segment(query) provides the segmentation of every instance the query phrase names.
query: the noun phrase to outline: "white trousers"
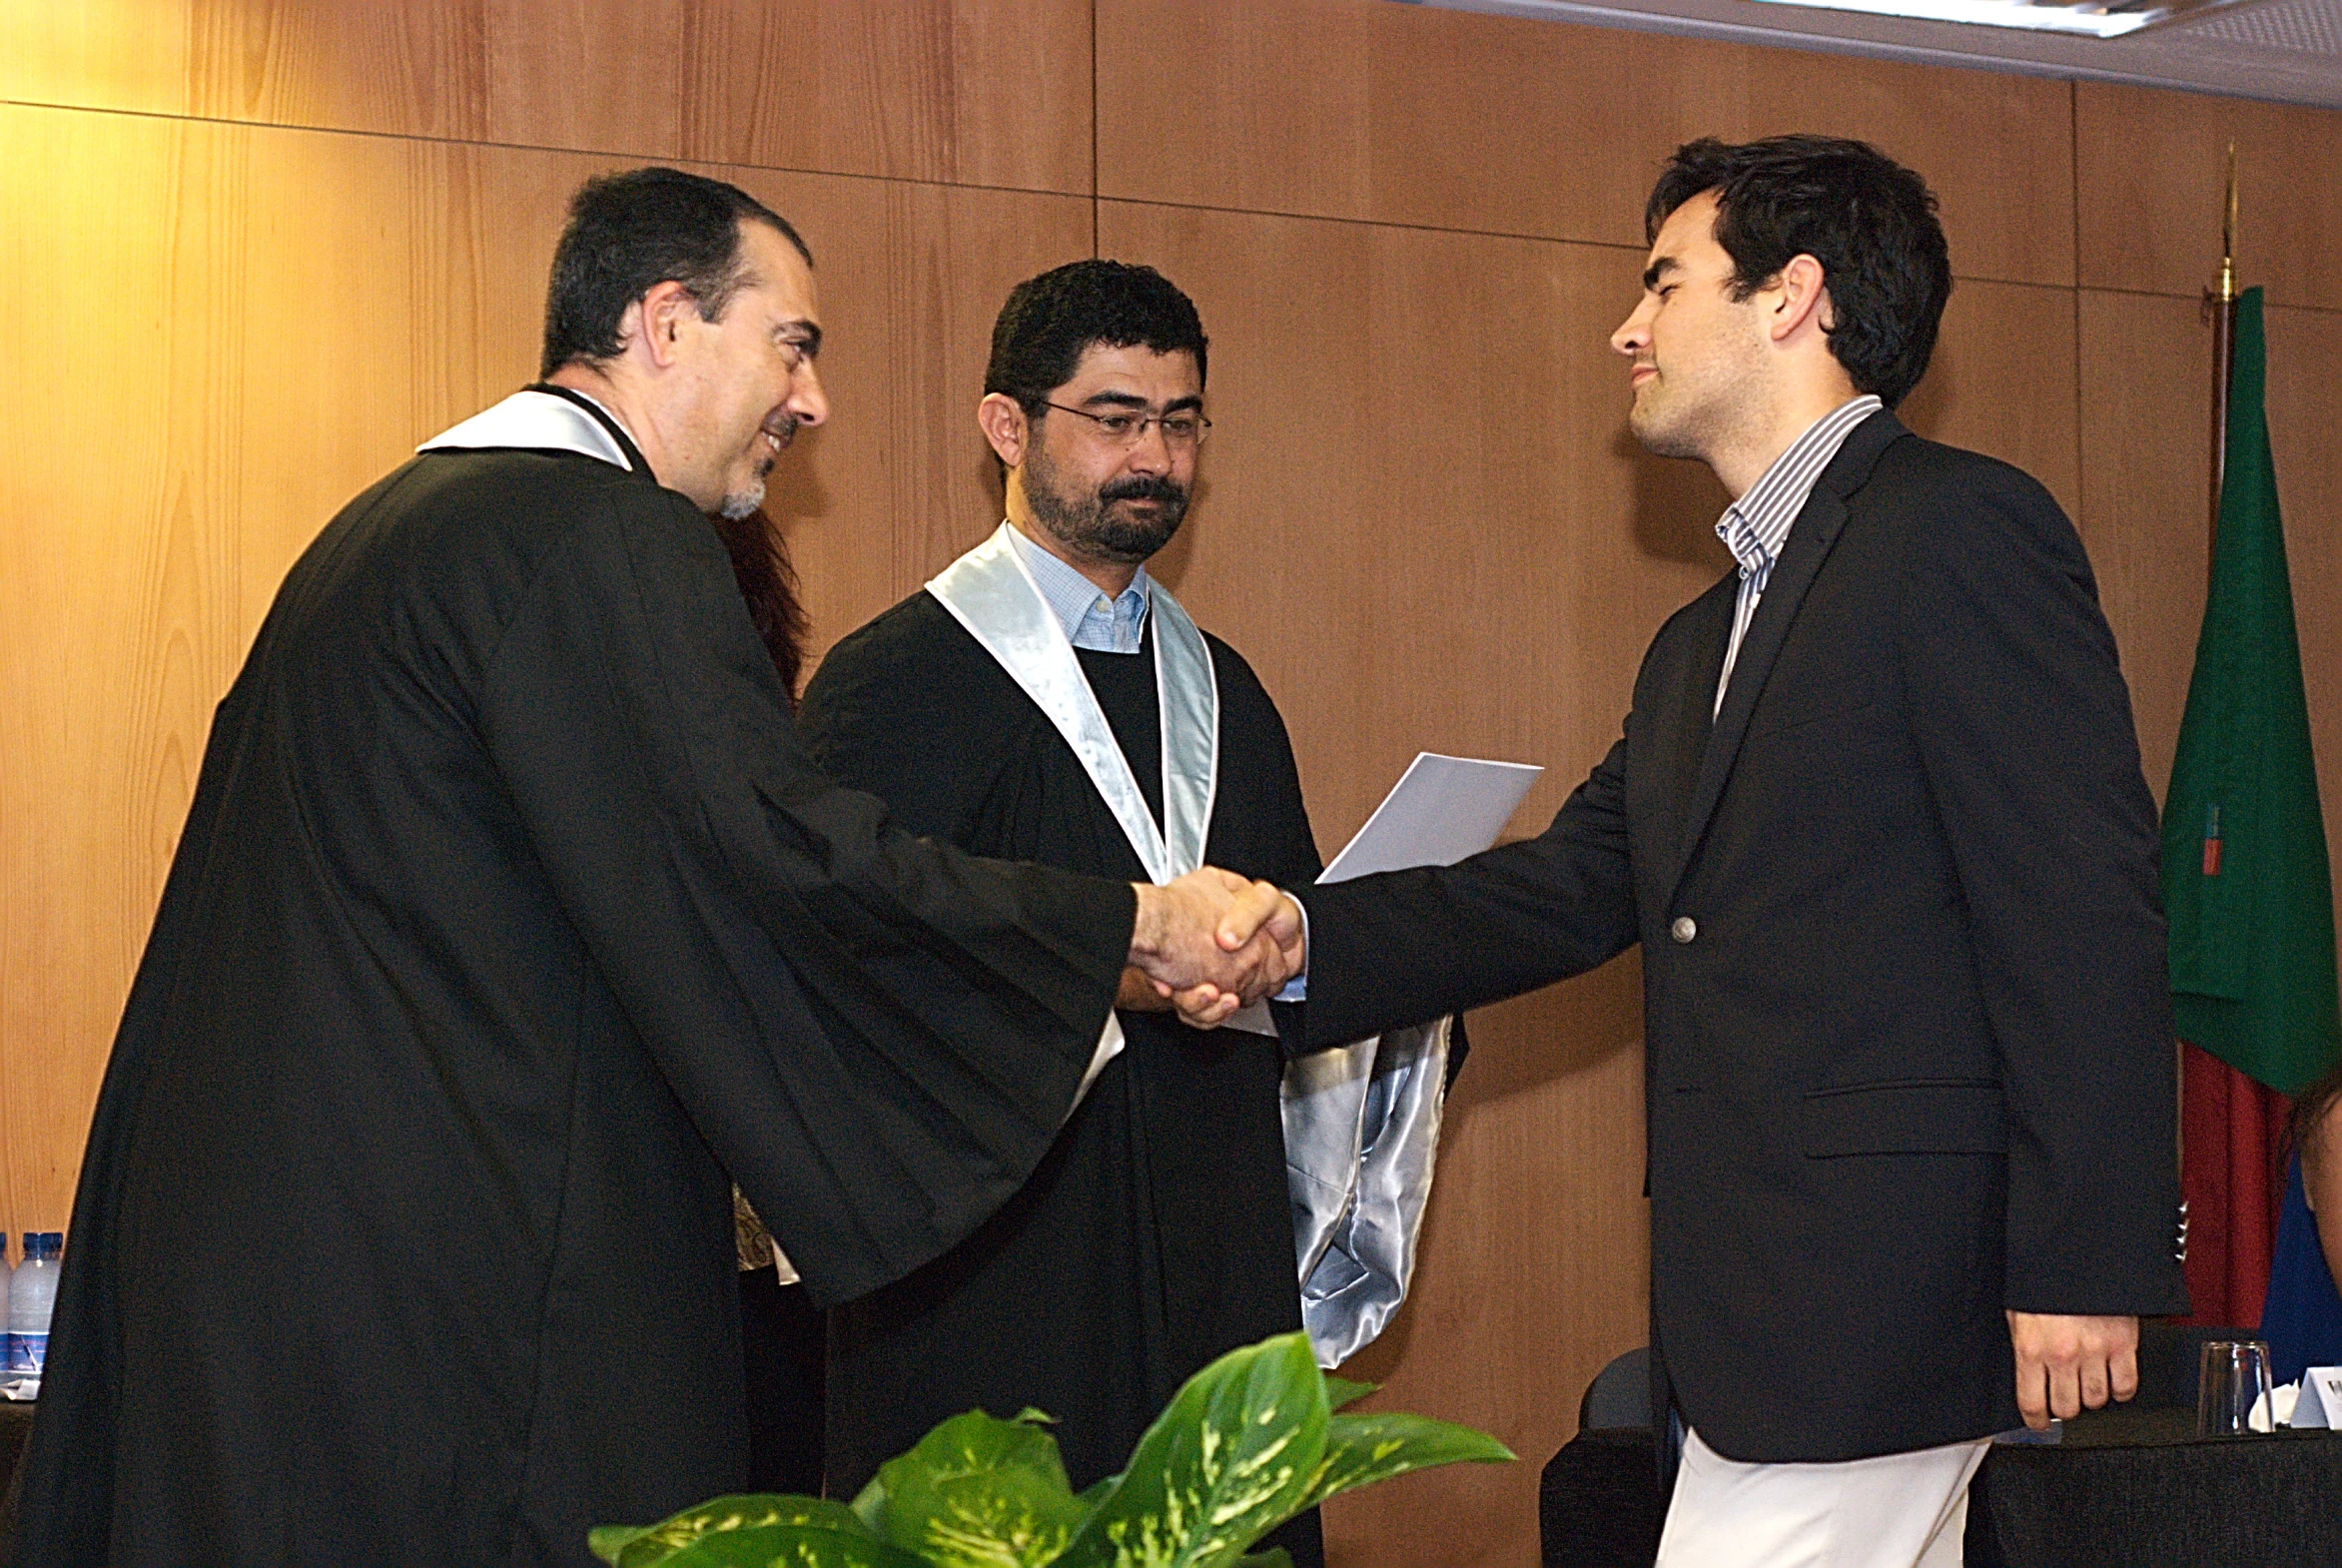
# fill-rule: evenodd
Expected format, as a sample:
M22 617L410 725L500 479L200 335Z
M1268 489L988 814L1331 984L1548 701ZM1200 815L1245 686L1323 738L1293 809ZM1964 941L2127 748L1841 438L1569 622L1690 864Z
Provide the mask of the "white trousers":
M1664 1527L1656 1568L1961 1568L1969 1482L1989 1447L1989 1438L1839 1463L1748 1463L1722 1458L1692 1432L1688 1432L1679 1475Z

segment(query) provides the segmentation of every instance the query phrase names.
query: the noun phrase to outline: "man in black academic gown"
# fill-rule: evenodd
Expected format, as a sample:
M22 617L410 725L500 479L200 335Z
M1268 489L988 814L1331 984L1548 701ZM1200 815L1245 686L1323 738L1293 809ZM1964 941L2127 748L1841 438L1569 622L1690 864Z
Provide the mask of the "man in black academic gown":
M813 755L832 775L885 798L900 823L968 849L1134 880L1208 862L1294 886L1320 870L1284 726L1255 674L1229 645L1197 629L1144 563L1174 535L1188 503L1202 437L1206 340L1190 301L1151 268L1084 260L1019 285L999 316L979 422L1006 471L1007 522L924 589L838 644L806 690L800 726ZM1136 973L1120 997L1128 1049L1106 1069L1028 1184L969 1239L907 1278L831 1313L826 1464L832 1493L848 1495L937 1420L976 1406L1006 1417L1031 1404L1049 1412L1075 1487L1118 1472L1146 1426L1185 1378L1224 1350L1303 1325L1278 1098L1283 1056L1271 1035L1185 1029ZM1320 1558L1313 1515L1277 1539L1303 1561Z
M662 169L589 183L554 258L541 386L453 428L348 506L295 565L214 725L197 794L111 1061L86 1156L12 1560L42 1567L183 1568L203 1564L584 1564L590 1524L645 1521L741 1482L746 1448L729 1182L736 1179L824 1301L872 1290L948 1249L1025 1182L1104 1054L1127 961L1165 978L1223 966L1255 992L1284 978L1285 954L1265 945L1218 955L1210 922L1273 897L1207 874L1164 890L973 860L888 827L879 801L831 785L808 760L708 513L749 511L790 432L825 416L810 259L788 225L731 187Z

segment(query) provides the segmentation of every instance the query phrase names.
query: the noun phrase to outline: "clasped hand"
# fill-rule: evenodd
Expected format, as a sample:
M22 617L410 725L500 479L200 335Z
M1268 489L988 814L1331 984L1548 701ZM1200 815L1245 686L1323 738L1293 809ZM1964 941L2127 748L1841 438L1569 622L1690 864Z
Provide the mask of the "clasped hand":
M1135 884L1139 902L1130 953L1131 964L1144 973L1157 996L1170 1001L1188 1025L1212 1028L1240 1009L1277 988L1299 971L1305 958L1300 911L1291 899L1270 883L1253 881L1207 866L1165 885Z

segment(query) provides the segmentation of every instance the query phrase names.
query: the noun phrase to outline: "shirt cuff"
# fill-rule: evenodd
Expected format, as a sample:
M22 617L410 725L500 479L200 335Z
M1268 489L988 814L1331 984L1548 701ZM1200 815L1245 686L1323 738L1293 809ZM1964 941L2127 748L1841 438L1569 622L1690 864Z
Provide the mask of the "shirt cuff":
M1272 996L1271 1000L1286 1003L1305 1002L1307 993L1307 968L1309 921L1305 905L1295 898L1295 906L1300 911L1304 949L1304 963L1301 971L1292 977Z

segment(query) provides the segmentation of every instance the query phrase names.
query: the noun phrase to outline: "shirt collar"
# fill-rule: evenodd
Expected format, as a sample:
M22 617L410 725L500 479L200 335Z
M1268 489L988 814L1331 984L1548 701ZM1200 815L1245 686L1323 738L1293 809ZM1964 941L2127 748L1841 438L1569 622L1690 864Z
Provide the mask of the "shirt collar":
M1027 567L1048 606L1076 648L1132 654L1141 651L1154 582L1142 563L1128 588L1110 600L1099 587L1066 562L1034 542L1012 523L1008 531L1013 547Z
M1819 477L1857 425L1885 405L1876 394L1862 394L1843 403L1808 426L1741 497L1731 504L1716 525L1716 531L1739 564L1743 578L1756 578L1759 591Z

